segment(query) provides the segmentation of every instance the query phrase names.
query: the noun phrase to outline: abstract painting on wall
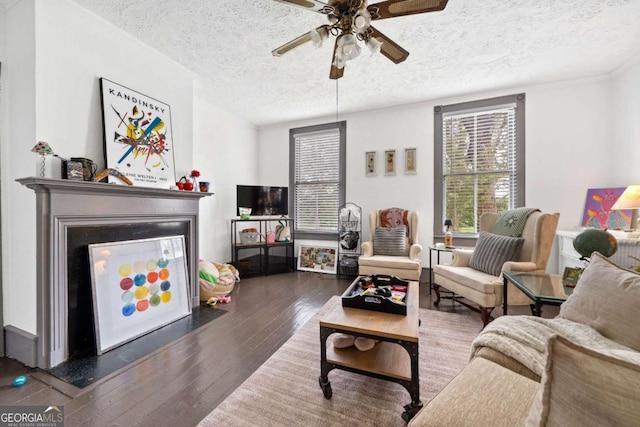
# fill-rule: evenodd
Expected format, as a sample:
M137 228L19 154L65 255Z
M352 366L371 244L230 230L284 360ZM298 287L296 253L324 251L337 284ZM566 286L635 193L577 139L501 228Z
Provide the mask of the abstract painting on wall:
M95 244L90 244L89 249L95 329L98 355L186 316L190 315L190 304L188 296L188 282L184 236L167 237Z
M610 188L588 189L582 223L581 225L585 227L604 229L628 229L630 225L632 210L611 210L611 208L624 191L625 187L619 188Z
M115 169L128 178L135 185L150 187L168 188L175 183L174 158L174 147L172 137L171 111L169 105L101 77L100 82L101 88L104 131L104 149L107 167ZM117 178L109 176L109 182L118 182Z

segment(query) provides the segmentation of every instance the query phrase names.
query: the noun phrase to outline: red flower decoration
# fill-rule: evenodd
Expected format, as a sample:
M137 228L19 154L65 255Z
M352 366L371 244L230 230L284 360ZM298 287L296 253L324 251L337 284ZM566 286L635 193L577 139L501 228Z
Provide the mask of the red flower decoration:
M200 172L197 170L192 170L191 173L191 177L196 178L200 176Z

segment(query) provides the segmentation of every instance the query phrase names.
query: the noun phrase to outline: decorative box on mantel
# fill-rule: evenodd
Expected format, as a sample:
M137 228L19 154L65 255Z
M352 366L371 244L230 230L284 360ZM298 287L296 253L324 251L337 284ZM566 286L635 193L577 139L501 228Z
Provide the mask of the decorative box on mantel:
M95 345L95 333L86 327L88 316L92 316L91 310L86 308L87 298L91 298L88 258L85 254L88 244L139 239L172 235L184 235L187 253L189 284L188 293L192 308L199 304L198 272L198 230L199 200L212 193L182 191L81 181L28 177L16 181L36 192L37 227L37 338L36 342L37 366L44 369L56 366L70 357Z

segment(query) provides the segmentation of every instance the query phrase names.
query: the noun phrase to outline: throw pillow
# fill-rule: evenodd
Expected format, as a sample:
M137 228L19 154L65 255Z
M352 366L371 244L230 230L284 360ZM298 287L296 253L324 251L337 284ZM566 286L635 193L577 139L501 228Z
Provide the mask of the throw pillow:
M504 263L510 261L517 259L524 242L523 238L503 236L485 232L481 232L469 261L469 266L474 269L496 276L500 276Z
M636 425L640 419L640 407L637 396L640 379L640 358L636 352L630 351L619 354L620 358L609 356L575 344L558 335L550 337L547 347L547 360L542 378L540 390L534 399L529 415L525 423L526 427L539 426L627 426Z
M640 335L637 328L640 323L640 275L636 272L619 267L600 254L595 252L586 268L583 272L572 294L561 307L559 317L591 326L605 337L640 352Z
M404 225L392 228L377 227L374 232L373 247L373 251L374 255L405 256L407 253L407 248L406 227Z

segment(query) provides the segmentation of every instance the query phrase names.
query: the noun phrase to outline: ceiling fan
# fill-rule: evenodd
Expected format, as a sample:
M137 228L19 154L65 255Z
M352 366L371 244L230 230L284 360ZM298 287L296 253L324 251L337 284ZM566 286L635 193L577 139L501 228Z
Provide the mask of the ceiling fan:
M281 56L299 46L310 41L318 47L331 35L336 37L330 74L330 79L340 79L343 75L346 61L356 58L360 53L360 48L358 40L363 42L372 53L381 53L393 62L397 64L407 59L409 52L404 49L372 26L371 21L407 15L439 11L444 9L449 0L389 0L370 5L366 0L330 0L328 4L315 0L274 0L279 2L299 7L326 15L330 24L320 26L294 39L272 51L273 56Z

